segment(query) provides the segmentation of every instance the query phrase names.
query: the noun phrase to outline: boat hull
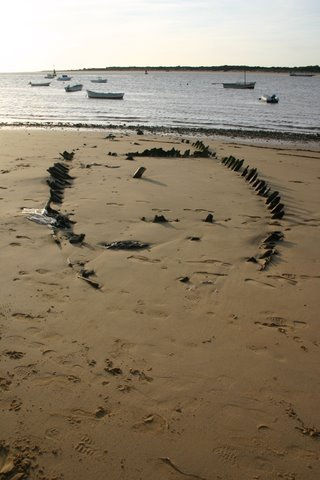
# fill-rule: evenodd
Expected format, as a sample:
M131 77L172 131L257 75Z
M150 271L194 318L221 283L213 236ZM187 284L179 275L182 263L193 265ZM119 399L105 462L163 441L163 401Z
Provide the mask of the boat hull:
M248 82L244 83L240 82L235 82L237 83L223 83L223 88L236 89L254 89L255 87L255 83L257 82Z
M82 84L78 84L76 85L72 85L74 86L67 85L69 86L65 87L65 91L68 92L72 92L81 91L83 87L83 85Z
M290 76L299 77L313 77L314 75L315 74L301 73L290 73Z
M124 95L124 93L116 93L106 92L108 93L102 92L96 92L88 90L87 89L87 93L89 98L104 99L108 99L119 100L123 99Z
M29 85L33 87L45 87L50 86L51 82L42 82L38 83L34 82L29 82Z
M56 79L59 81L70 81L72 78L73 77L67 76L61 76Z
M92 79L91 82L94 83L107 83L107 79Z

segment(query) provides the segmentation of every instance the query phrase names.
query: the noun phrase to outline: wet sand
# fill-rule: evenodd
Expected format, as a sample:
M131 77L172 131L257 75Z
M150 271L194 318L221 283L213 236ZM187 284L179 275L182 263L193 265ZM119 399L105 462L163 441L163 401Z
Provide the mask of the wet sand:
M0 328L0 479L147 479L262 480L279 479L310 480L320 477L319 454L320 428L319 395L320 372L319 295L320 282L319 255L320 229L319 193L320 179L320 148L272 144L268 147L206 137L201 140L218 154L216 158L137 158L127 161L125 153L156 147L194 151L194 137L116 132L113 140L106 131L7 130L0 130L0 227L1 231ZM43 208L48 201L47 168L63 160L58 152L75 151L74 160L66 162L74 179L71 187L64 190L63 205L50 205L74 219L73 233L86 235L83 243L71 244L61 231L57 245L48 227L27 220L21 208ZM260 177L281 194L285 210L284 219L272 219L264 200L242 176L221 163L222 157L231 155L244 160L244 166L257 167ZM259 256L264 239L274 230L284 234L265 270L246 259ZM151 245L143 250L108 250L99 243L134 239ZM78 276L83 269L95 272L89 277L102 288L95 288ZM141 179L131 178L139 165L147 168ZM153 223L154 215L164 215L167 223ZM203 221L211 212L213 223Z

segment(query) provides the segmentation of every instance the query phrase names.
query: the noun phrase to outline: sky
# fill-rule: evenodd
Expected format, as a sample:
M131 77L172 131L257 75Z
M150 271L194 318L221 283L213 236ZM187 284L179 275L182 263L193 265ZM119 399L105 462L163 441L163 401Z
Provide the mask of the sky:
M320 64L320 0L120 0L8 0L1 2L0 35L1 52L0 59L0 72L51 70L54 65L57 70L113 66L170 66L181 65L200 66L221 65L302 66Z

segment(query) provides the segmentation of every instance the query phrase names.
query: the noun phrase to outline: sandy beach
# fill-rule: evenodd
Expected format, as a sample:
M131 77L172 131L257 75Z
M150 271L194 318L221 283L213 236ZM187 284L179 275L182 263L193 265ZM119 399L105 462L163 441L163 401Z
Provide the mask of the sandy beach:
M113 131L92 130L0 129L0 228L1 234L0 325L0 479L11 480L103 480L215 480L312 480L320 478L320 362L319 304L320 274L320 194L320 145L267 143L222 138ZM71 243L62 229L53 236L51 228L29 220L22 208L43 209L49 200L48 170L56 161L66 164L71 178L70 187L64 189L62 203L50 205L73 221L73 233L86 235L80 243ZM283 218L272 218L264 197L240 174L248 164L271 189L279 192L285 213ZM186 158L127 157L127 153L154 148L191 150ZM105 248L106 244L129 239L148 244L144 249L116 250ZM202 159L193 156L197 139L217 155ZM220 161L231 155L244 160L242 170L234 171ZM268 264L264 262L268 235L280 231ZM147 168L140 180L132 177L139 166ZM72 160L64 162L60 152L75 152ZM153 222L156 215L165 217L166 222ZM213 222L203 221L212 213Z

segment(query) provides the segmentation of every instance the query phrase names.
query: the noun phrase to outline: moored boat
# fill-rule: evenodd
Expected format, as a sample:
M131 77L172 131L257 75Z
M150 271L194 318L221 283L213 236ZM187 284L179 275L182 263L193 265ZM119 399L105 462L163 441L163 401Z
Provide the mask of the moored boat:
M83 85L81 84L77 84L73 85L69 85L65 87L65 91L68 92L72 92L81 91L83 87Z
M291 71L290 76L299 77L313 77L314 75L313 73L303 72L292 72Z
M91 79L91 82L94 83L107 83L107 79L100 77L99 77L95 79Z
M47 73L47 76L46 74L45 78L50 79L54 79L55 76L56 78L56 72L54 68L52 72L53 73Z
M123 99L124 95L124 93L120 93L104 92L96 92L88 90L87 91L88 97L90 98L109 99Z
M256 82L236 82L232 83L223 83L223 87L225 88L240 89L254 89L255 85Z
M274 104L279 102L279 98L274 94L272 95L263 95L258 99L265 102L267 103L270 103Z
M223 87L225 88L238 89L254 89L256 82L247 82L246 79L246 71L244 71L244 80L242 83L241 81L235 82L227 82L223 83Z
M50 86L51 82L31 82L30 80L29 84L30 86L35 87L46 86Z
M57 78L57 80L62 81L69 81L73 78L68 75L64 74L61 75L61 76Z

